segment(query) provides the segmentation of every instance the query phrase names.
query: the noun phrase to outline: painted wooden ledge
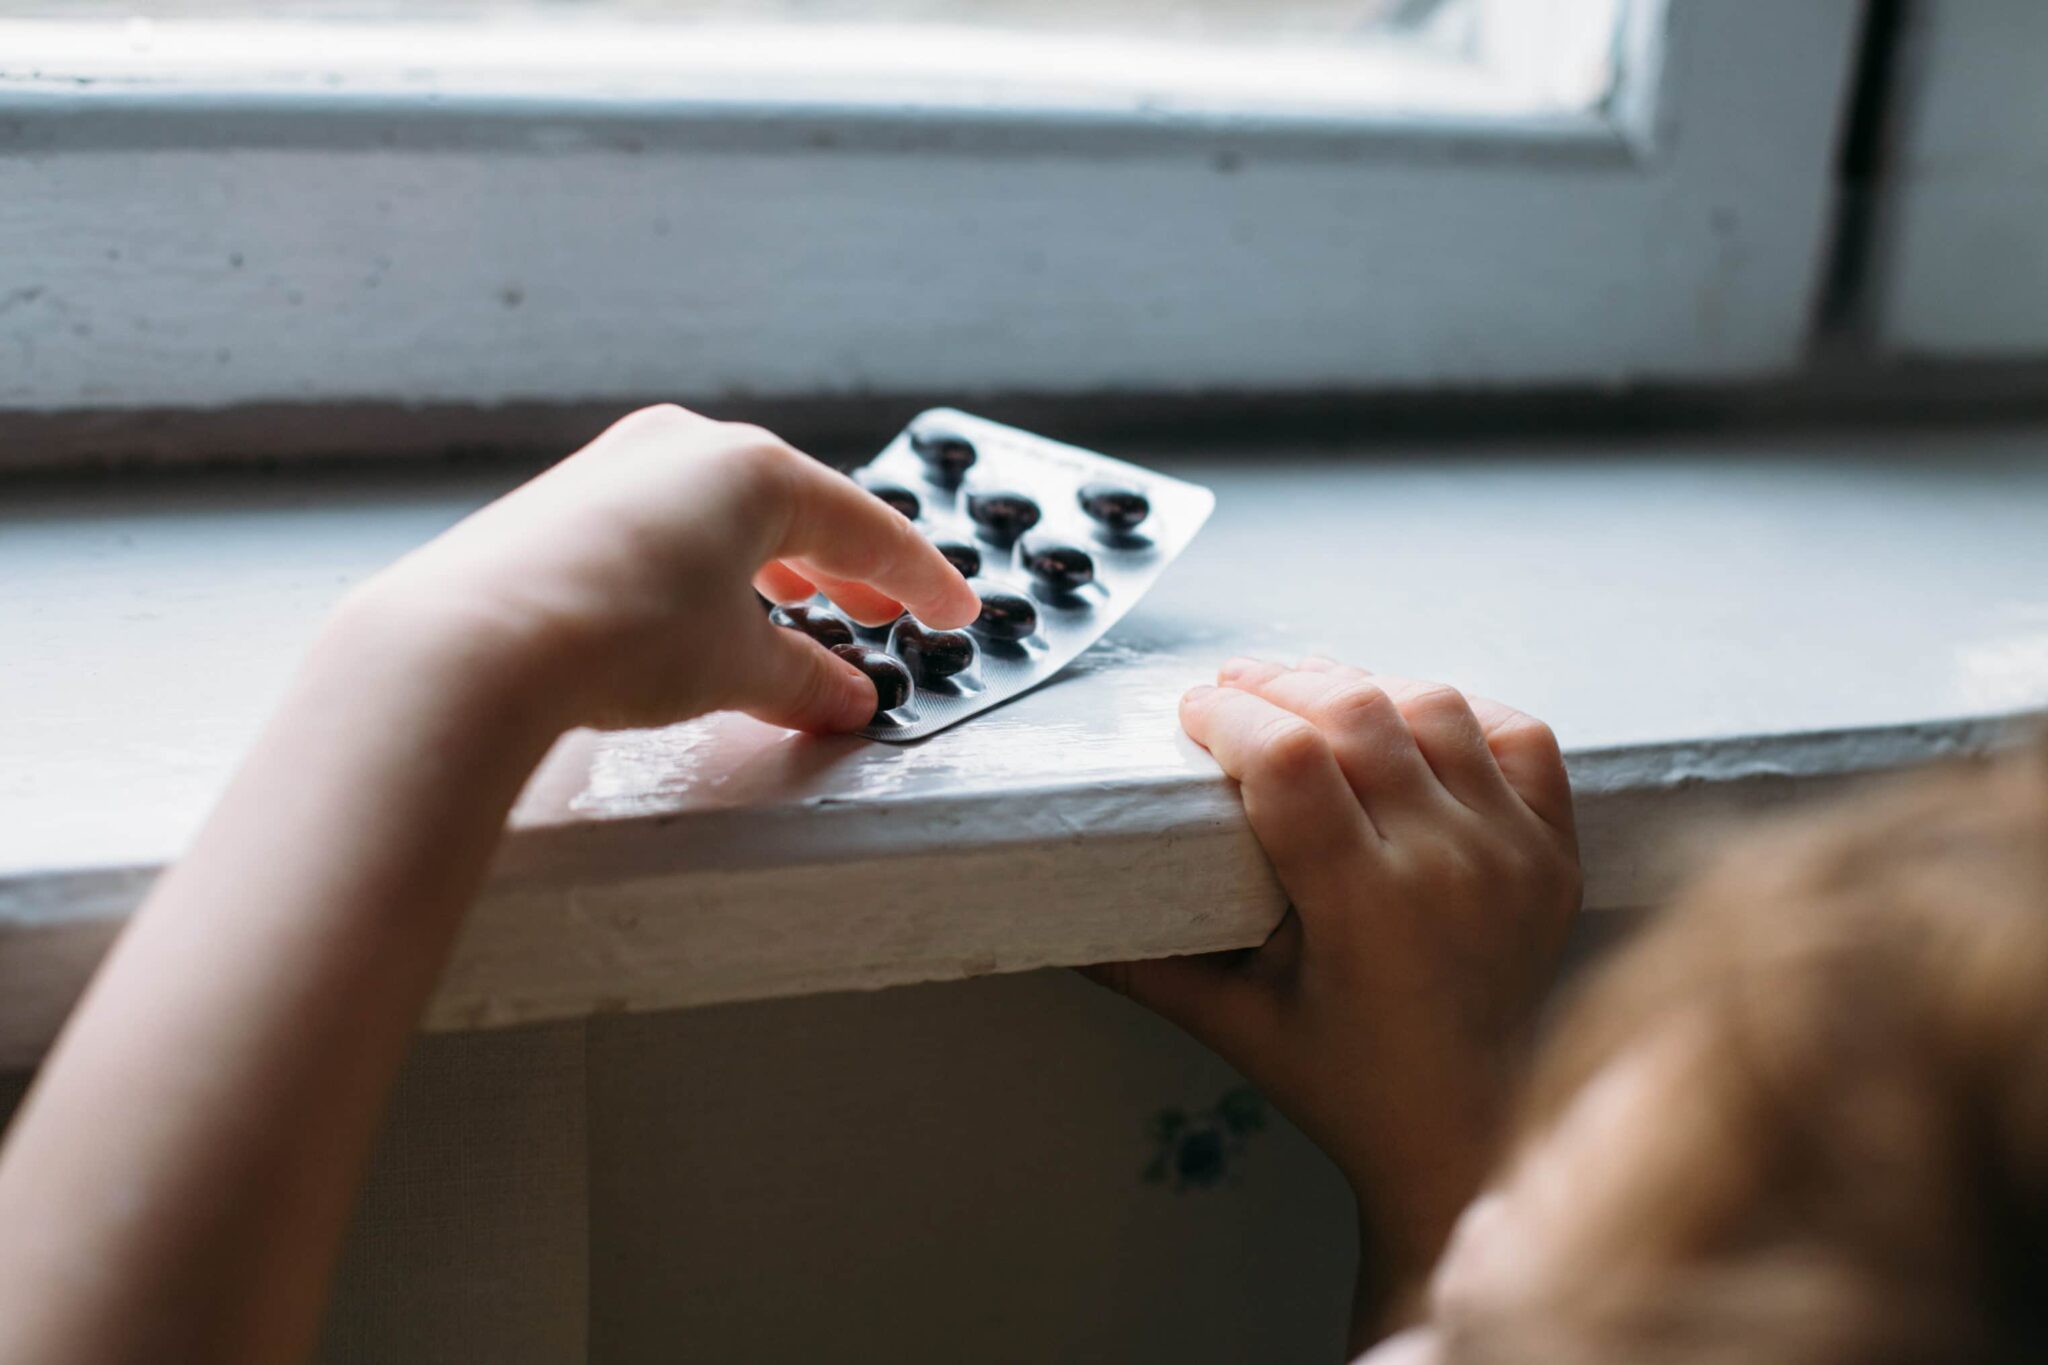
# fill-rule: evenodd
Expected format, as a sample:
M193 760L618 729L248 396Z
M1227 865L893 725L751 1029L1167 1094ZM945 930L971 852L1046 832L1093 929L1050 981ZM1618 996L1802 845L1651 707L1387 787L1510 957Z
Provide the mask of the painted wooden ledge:
M2010 716L2048 703L2048 431L2019 429L1643 441L1569 452L1516 444L1410 458L1277 449L1198 459L1120 450L1216 487L1219 511L1201 541L1119 629L1042 690L916 747L802 740L729 716L660 731L565 738L522 798L507 845L432 1012L433 1027L455 1028L823 991L1246 945L1265 935L1282 903L1227 784L1174 724L1176 698L1229 654L1329 654L1509 698L1555 725L1573 767L1594 911L1648 903L1669 884L1669 842L1726 812L1764 809L1826 793L1859 776L1995 744ZM496 493L512 475L477 471L10 487L0 507L0 889L0 1062L37 1058L121 922L195 830L331 603L349 585Z
M1079 803L1071 792L1022 791L966 799L923 797L858 805L821 802L773 812L715 811L637 817L600 826L530 826L512 834L431 1010L430 1029L493 1027L612 1011L643 1011L1250 946L1264 940L1285 905L1229 783L1215 777L1097 786ZM1716 823L1830 795L1863 776L1993 748L2018 727L2010 720L1981 719L1867 730L1586 751L1570 755L1592 912L1646 906L1667 891L1691 839ZM30 1064L46 1048L96 962L158 871L146 867L0 880L0 1065Z

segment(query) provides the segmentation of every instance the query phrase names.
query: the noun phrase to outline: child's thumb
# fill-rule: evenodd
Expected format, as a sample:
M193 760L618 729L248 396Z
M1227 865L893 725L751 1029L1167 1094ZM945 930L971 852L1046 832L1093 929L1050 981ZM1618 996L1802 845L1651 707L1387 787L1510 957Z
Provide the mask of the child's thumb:
M874 686L858 668L800 632L773 626L762 620L761 642L753 649L748 679L737 708L769 723L804 731L834 733L857 729L872 720L878 703Z

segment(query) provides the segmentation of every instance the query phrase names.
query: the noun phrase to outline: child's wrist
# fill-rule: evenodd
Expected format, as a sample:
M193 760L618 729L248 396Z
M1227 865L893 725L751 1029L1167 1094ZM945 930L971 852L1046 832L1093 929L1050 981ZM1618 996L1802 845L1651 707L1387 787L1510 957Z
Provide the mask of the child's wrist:
M1367 1186L1353 1181L1359 1239L1359 1262L1353 1301L1351 1351L1360 1352L1386 1335L1423 1319L1433 1270L1466 1203L1465 1199L1417 1197L1415 1190L1392 1194L1382 1186Z
M372 665L439 695L460 700L484 719L544 744L576 723L568 676L571 653L534 623L513 613L445 595L416 593L402 578L385 575L351 592L330 618L315 649L315 661L349 671Z
M1482 1189L1496 1164L1502 1136L1498 1105L1475 1102L1449 1106L1429 1120L1411 1110L1401 1124L1378 1131L1364 1149L1344 1154L1338 1163L1357 1200L1362 1239L1388 1292L1425 1283L1460 1216Z

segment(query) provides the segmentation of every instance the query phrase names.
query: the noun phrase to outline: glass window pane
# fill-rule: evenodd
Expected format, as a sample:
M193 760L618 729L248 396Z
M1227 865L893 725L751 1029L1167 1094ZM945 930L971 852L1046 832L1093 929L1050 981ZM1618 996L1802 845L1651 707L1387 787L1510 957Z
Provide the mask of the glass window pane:
M741 84L749 95L1048 105L1118 103L1162 110L1184 107L1284 112L1415 111L1507 116L1596 108L1613 86L1616 29L1624 0L552 0L0 0L0 17L46 22L10 26L5 74L19 76L24 55L57 74L80 61L122 69L275 71L310 62L327 71L370 73L399 66L453 73L531 69L636 72L722 94Z

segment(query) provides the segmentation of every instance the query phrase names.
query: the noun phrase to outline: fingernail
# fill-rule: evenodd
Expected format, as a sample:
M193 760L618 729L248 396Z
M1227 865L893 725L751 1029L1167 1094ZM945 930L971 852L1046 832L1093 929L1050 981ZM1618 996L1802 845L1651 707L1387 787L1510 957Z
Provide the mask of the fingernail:
M1262 661L1248 656L1237 656L1226 661L1219 670L1219 677L1227 680L1248 672L1261 665Z
M1196 701L1217 690L1213 685L1202 684L1189 689L1184 695L1184 701Z

